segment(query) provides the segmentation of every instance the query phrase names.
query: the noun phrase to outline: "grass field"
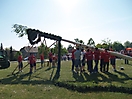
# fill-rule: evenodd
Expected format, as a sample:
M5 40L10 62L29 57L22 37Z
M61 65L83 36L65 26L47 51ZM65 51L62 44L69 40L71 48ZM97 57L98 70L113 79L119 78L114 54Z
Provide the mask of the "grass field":
M117 60L117 72L114 72L110 65L110 69L108 73L104 73L100 72L96 74L91 74L91 75L87 72L80 74L72 73L71 68L71 61L64 61L62 62L60 76L56 75L56 69L58 68L50 68L46 66L44 68L40 68L39 64L37 64L37 71L32 74L28 74L29 70L29 66L26 67L23 71L23 72L18 74L12 75L12 72L17 65L17 62L11 62L11 67L8 67L10 68L4 70L0 70L0 99L113 99L131 99L132 97L132 62L128 65L123 64L123 60ZM125 70L120 70L120 66L125 68ZM28 64L25 61L24 64Z

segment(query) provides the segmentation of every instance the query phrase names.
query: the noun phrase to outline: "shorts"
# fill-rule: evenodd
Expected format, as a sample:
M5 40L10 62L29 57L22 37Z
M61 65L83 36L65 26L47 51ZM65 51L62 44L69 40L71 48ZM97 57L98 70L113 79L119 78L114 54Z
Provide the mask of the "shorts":
M52 59L50 57L49 62L52 63Z
M82 67L83 66L85 66L85 60L81 60Z
M30 67L34 67L34 64L30 64Z
M75 59L75 67L81 67L81 60L77 59Z
M110 61L111 65L115 65L115 63L116 59L114 58L112 59L110 59Z
M21 62L19 62L19 68L23 68L23 63Z

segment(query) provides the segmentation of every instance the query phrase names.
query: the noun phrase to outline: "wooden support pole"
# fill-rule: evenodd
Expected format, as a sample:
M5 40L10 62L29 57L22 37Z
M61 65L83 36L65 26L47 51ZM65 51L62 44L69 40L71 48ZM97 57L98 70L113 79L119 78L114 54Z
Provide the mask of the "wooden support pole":
M61 40L59 40L58 43L58 64L57 69L57 73L60 75L61 61Z

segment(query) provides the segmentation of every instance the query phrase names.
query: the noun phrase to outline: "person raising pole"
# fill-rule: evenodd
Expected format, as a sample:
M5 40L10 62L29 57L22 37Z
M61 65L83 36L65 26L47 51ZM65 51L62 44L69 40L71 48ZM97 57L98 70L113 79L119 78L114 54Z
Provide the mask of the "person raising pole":
M23 58L21 54L22 53L19 53L18 60L18 66L19 72L22 72L23 64L22 59L23 61Z
M43 68L44 65L45 67L44 60L44 54L42 52L40 55L41 64L41 68Z
M75 70L76 74L77 72L78 74L81 67L81 51L77 45L76 51L74 52L75 62L75 68L76 66Z
M100 54L100 50L99 52L98 48L95 48L95 51L93 52L94 54L94 60L95 64L94 69L94 73L98 73L98 66Z
M29 72L31 75L33 71L33 67L34 67L34 71L36 71L36 67L35 64L36 66L35 61L35 57L31 52L30 55L28 58L30 66L30 71Z
M73 46L72 50L71 54L72 52L71 60L72 58L72 71L74 71L75 62L75 58L74 53L76 50L76 48L75 50Z
M115 56L110 54L110 62L112 66L114 71L116 71L116 57ZM110 51L115 51L112 49L112 45L110 48Z
M104 54L104 65L103 72L108 72L109 70L109 65L110 53L109 54L108 49L105 49Z

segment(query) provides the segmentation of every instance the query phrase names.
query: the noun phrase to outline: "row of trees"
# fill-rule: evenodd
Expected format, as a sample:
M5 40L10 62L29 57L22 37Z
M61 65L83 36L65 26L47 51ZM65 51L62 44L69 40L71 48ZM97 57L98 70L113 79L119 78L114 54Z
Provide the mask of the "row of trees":
M110 47L111 45L113 49L117 51L119 51L124 50L124 49L129 47L132 48L132 42L128 41L126 41L123 45L121 42L117 41L112 42L109 38L102 40L101 43L99 43L95 44L95 42L91 37L86 44L87 45L100 48L104 48L105 49ZM77 38L73 40L75 40L75 42L79 42L80 43L85 44L84 41ZM70 44L67 49L70 49L72 47Z
M51 51L55 54L58 54L58 44L55 43L52 48L45 47L47 46L42 43L41 44L38 48L38 54L44 53L45 58L49 57L48 56L49 51ZM65 47L64 48L62 44L61 46L61 54L63 55L68 53L67 49Z

